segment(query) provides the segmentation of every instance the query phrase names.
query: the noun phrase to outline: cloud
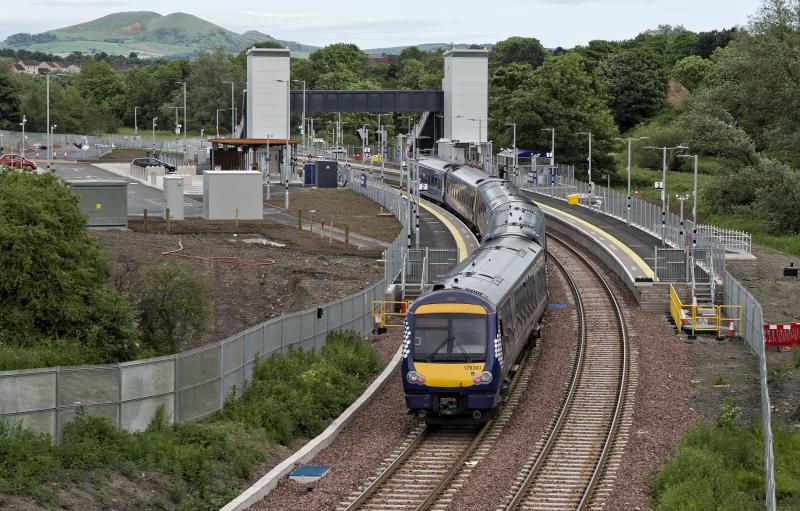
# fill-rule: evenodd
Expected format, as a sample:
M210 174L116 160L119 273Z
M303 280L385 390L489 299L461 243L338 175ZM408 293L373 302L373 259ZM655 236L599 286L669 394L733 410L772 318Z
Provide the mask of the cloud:
M125 1L121 0L39 0L36 6L59 7L73 8L94 7L101 7L108 8L121 7L127 5ZM86 21L93 18L91 14Z

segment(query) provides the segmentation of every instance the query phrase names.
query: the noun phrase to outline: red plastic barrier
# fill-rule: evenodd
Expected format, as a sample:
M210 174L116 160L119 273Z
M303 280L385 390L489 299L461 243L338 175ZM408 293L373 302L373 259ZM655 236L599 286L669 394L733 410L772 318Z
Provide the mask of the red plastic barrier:
M790 348L800 344L800 323L789 323L785 324L763 324L764 331L765 345L768 348L772 347L777 348Z

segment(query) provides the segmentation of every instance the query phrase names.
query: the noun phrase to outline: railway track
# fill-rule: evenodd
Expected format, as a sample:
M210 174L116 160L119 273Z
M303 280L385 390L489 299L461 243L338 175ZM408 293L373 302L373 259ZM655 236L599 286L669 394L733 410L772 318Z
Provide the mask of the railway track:
M536 446L536 452L527 462L512 486L512 491L500 509L507 511L521 509L540 510L580 510L589 508L612 451L623 417L624 408L629 394L628 382L630 358L626 329L621 309L608 283L597 268L584 257L556 238L551 236L548 250L572 289L577 305L579 325L579 343L569 388L559 413L545 436Z
M508 399L495 418L480 427L440 427L421 425L411 432L399 449L382 466L378 475L368 482L367 486L354 494L336 509L340 511L363 510L444 510L453 499L475 466L487 455L509 421L533 374L534 362L540 352L539 347L532 347L524 355L514 374Z

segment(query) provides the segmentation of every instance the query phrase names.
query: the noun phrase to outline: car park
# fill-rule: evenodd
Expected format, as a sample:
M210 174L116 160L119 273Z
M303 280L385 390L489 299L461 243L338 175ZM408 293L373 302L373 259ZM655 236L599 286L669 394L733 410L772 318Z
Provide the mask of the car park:
M33 171L37 170L37 164L33 161L23 157L18 154L3 154L0 158L0 165L5 165L13 168L24 169Z
M137 166L142 168L151 167L164 167L166 173L170 174L176 172L176 167L160 160L155 158L138 158L131 161L131 166Z

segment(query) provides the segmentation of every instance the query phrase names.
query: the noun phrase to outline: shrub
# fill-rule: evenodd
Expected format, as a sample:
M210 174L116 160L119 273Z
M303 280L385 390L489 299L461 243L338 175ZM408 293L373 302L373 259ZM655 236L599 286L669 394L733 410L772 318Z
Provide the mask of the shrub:
M322 430L330 419L339 415L366 387L369 378L380 366L376 352L355 332L337 332L329 334L326 344L319 352L295 350L257 362L254 368L252 381L244 389L240 398L227 400L222 413L223 417L259 426L265 430L268 437L276 442L285 444L297 436L314 436Z
M181 343L193 336L198 336L207 331L207 322L210 316L210 307L206 283L200 278L192 275L182 267L172 263L146 269L141 279L134 287L134 297L138 311L139 326L143 343L161 354L173 353L177 351Z
M673 76L685 87L691 91L695 91L702 83L710 71L713 66L713 62L696 55L690 55L678 61L673 68Z
M659 147L674 147L683 144L685 145L688 135L685 129L673 124L664 126L652 125L643 126L635 130L635 136L640 137L644 136L650 138L642 143L634 146L636 160L640 166L657 170L662 170L662 151L646 148L646 146ZM667 166L668 170L677 170L681 168L682 160L676 157L677 153L674 151L667 151Z
M104 362L113 362L130 358L136 351L131 306L115 292L103 288L110 271L94 239L86 233L86 220L77 206L78 199L70 193L67 185L52 176L0 169L0 302L4 306L0 318L0 346L31 347L52 343L56 339L65 339L99 349Z
M755 159L755 145L748 135L740 128L735 125L732 119L726 113L722 115L712 107L708 107L702 102L695 102L690 109L678 117L675 124L680 129L685 130L687 136L686 140L692 152L697 152L701 154L735 159L746 164L754 163Z

